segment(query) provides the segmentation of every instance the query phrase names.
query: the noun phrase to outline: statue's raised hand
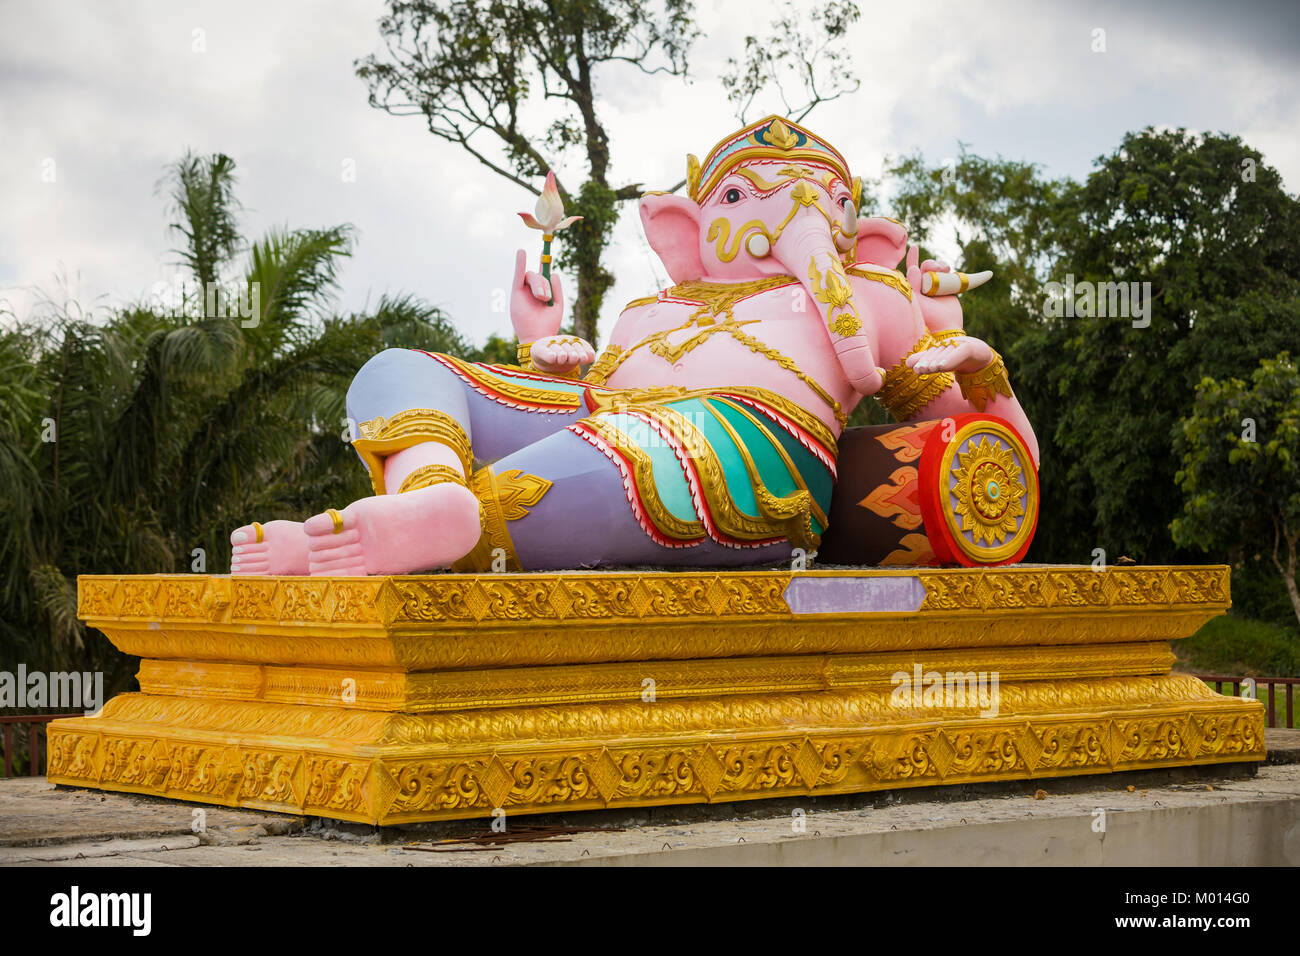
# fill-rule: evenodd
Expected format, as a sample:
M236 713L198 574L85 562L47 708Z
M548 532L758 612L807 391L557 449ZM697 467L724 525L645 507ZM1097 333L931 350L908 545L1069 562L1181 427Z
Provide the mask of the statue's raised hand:
M525 251L520 249L517 253L509 305L511 322L518 340L522 343L532 343L558 332L561 322L563 310L562 288L558 274L552 273L549 279L534 271L526 271L527 259Z
M539 371L551 374L563 374L582 364L588 364L595 360L595 351L591 344L576 336L548 336L532 343L530 356L533 367Z

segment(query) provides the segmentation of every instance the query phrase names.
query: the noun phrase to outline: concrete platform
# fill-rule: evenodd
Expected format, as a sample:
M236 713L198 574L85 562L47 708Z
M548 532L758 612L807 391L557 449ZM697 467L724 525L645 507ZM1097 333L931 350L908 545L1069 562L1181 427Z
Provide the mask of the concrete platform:
M1013 784L991 783L822 798L800 798L695 807L670 807L508 818L505 834L492 835L482 820L380 828L277 813L227 809L143 796L57 787L40 778L0 780L0 865L78 866L277 866L320 865L405 866L522 865L1188 865L1300 865L1300 731L1268 731L1269 763L1146 771ZM518 841L490 844L488 838Z

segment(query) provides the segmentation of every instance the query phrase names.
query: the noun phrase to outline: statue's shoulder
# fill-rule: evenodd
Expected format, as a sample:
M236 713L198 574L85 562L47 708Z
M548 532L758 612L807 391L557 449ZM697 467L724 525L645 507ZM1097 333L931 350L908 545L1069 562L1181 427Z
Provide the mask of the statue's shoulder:
M896 269L866 261L860 260L845 269L851 284L866 290L884 287L889 288L909 301L913 299L913 291L904 274Z
M627 303L621 311L620 315L641 309L647 306L652 305L660 301L661 297L667 289L655 295L637 298Z

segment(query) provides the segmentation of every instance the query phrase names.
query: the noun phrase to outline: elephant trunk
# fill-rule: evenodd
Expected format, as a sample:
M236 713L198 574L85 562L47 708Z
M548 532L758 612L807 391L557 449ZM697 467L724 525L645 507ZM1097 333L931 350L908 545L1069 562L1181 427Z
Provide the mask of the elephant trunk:
M772 252L789 273L800 279L821 316L846 379L860 394L871 395L883 385L882 373L877 367L857 304L827 220L816 209L805 209L792 220L776 241Z

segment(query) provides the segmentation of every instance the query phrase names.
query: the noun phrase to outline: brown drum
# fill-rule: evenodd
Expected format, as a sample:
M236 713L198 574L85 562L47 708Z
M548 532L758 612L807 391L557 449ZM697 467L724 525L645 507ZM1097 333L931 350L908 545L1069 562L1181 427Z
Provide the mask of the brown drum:
M972 566L1013 563L1022 559L1032 540L1038 514L1039 491L1036 470L1023 440L1010 424L992 416L969 414L938 420L847 429L839 439L838 478L818 556L819 562L876 566L959 565Z

